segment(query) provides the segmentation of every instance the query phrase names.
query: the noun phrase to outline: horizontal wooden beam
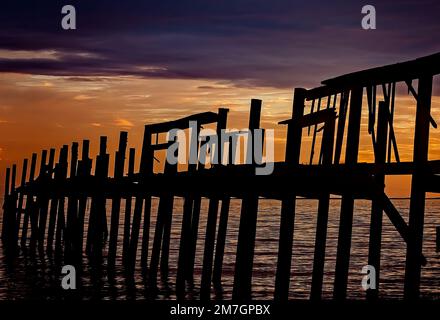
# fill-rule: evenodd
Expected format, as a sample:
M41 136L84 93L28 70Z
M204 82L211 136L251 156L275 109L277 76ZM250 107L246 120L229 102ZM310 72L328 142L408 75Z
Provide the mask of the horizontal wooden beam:
M350 88L356 86L366 86L377 85L385 83L404 81L420 78L423 75L435 75L440 73L440 53L435 54L405 62L378 67L342 75L337 77L322 81L323 85L328 86L334 89Z
M321 123L323 123L328 120L330 120L336 117L336 113L334 108L329 108L331 109L325 109L315 112L304 115L299 122L302 127L306 127ZM294 121L294 119L288 119L277 123L280 124L288 124Z
M306 95L306 101L332 96L332 95L341 93L340 89L327 86L322 86L318 87L307 90Z
M151 124L144 126L151 134L158 133L162 133L167 132L172 129L185 129L189 128L189 121L197 121L198 126L202 125L217 122L218 120L218 114L213 112L204 112L202 113L194 114L183 118L166 122Z

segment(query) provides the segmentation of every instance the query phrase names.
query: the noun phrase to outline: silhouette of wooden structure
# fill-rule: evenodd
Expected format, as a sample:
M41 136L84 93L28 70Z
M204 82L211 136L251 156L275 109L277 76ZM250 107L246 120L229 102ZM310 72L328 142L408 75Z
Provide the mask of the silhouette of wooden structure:
M218 133L227 127L227 109L196 114L177 120L145 126L139 169L135 169L135 148L129 149L128 172L124 172L127 150L127 132L121 132L118 150L115 154L114 173L109 177L109 156L106 137L101 137L99 153L94 161L89 155L89 140L83 140L80 157L78 143L62 147L55 163L55 149L42 150L38 175L36 177L37 154L33 154L29 164L26 158L23 163L20 185L16 187L17 165L7 169L2 233L1 237L8 253L13 254L18 247L55 253L71 263L79 263L84 251L92 259L106 259L109 272L115 267L121 204L121 199L126 199L122 251L123 261L129 271L139 263L151 289L156 288L158 271L163 279L168 277L170 241L174 196L183 197L184 201L176 280L176 297L185 300L186 284L193 280L196 245L199 234L204 236L204 249L200 299L207 300L211 298L211 284L220 289L230 198L242 199L232 299L246 301L252 297L252 276L259 198L277 199L282 202L278 258L275 283L275 300L288 300L293 243L296 197L319 199L311 292L310 299L319 300L322 292L330 195L341 195L341 206L334 289L334 299L346 298L355 199L367 199L372 201L368 262L380 274L382 221L384 212L406 243L405 299L418 299L421 268L426 262L422 252L425 192L440 192L440 161L428 161L429 129L437 126L430 113L433 76L440 73L440 53L414 60L348 74L324 81L321 86L313 89L295 88L292 117L279 123L287 126L286 153L285 161L275 163L272 175L255 176L255 168L261 159L254 159L246 164L234 165L225 143L219 143L216 152L228 152L230 162L206 168L201 163L188 165L187 171L179 171L177 165L166 163L162 173L154 172L155 153L160 150L170 151L171 142L159 143L157 136L172 129L188 129L191 121L197 121L199 128L190 133L197 145L197 152L189 157L201 158L200 128L205 125L214 124ZM397 82L404 82L417 102L416 111L413 162L401 162L393 126ZM383 190L385 175L411 175L411 195L408 225ZM371 135L374 152L374 163L358 163L361 115L365 94L368 108L368 131ZM309 164L299 164L304 127L314 131ZM252 100L249 123L249 131L260 129L261 100ZM152 246L149 242L150 220L152 197L159 198L158 213ZM206 230L200 230L199 221L202 197L210 200ZM322 131L322 142L317 159L314 153L316 138ZM378 299L378 290L368 290L368 299ZM108 254L103 258L103 249L108 238ZM141 260L135 259L140 240ZM107 200L111 201L108 222L106 205ZM417 91L411 84L415 79L418 83ZM311 103L310 112L306 113L306 103ZM382 98L376 93L377 88L382 89ZM89 199L91 210L85 210ZM252 155L252 145L248 144L248 150ZM141 227L144 236L139 239Z

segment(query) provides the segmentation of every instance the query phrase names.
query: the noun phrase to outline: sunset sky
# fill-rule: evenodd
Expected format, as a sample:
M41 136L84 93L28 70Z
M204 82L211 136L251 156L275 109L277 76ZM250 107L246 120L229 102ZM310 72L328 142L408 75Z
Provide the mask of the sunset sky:
M44 148L56 147L89 138L95 151L101 134L109 136L109 146L113 152L120 129L129 131L129 146L140 146L144 124L170 120L197 112L214 111L220 107L230 108L229 127L246 127L250 98L263 99L262 127L275 128L278 121L290 118L293 87L311 88L319 85L322 80L353 71L412 59L440 51L440 4L439 0L401 1L298 1L276 0L192 1L108 0L52 1L2 0L0 15L0 186L4 184L4 168L13 163L21 163L22 159ZM412 127L414 122L415 101L401 86L398 91L395 128L402 160L411 160ZM75 5L77 13L77 30L62 30L61 25L61 8L68 4ZM375 5L377 13L377 30L361 29L361 7L367 4ZM440 82L435 77L432 117L440 124ZM396 179L388 184L391 196L405 195L409 185L407 180ZM430 157L440 159L440 134L432 129ZM283 159L284 130L276 130L276 159ZM370 137L363 135L360 160L371 160Z

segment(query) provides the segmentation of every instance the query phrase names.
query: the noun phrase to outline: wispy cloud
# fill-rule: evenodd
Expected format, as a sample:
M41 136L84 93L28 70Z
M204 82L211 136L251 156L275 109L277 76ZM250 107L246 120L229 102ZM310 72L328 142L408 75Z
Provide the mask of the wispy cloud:
M80 14L79 29L66 35L59 27L59 13L52 4L40 4L29 9L15 1L7 1L0 13L0 71L60 76L89 77L132 76L146 78L191 79L227 80L238 86L261 86L287 88L299 85L306 86L315 86L324 78L355 70L412 58L440 51L440 44L433 40L433 35L440 34L440 23L438 19L440 4L435 0L397 2L386 0L376 4L378 16L378 29L373 31L366 31L360 28L362 1L358 0L348 2L340 0L330 1L317 0L303 1L279 0L275 3L261 0L239 0L218 5L200 0L176 2L169 0L154 3L137 0L118 2L98 0L90 2L72 0ZM32 29L28 28L27 20L33 20Z
M130 121L126 119L118 118L120 119L116 119L114 122L116 126L124 128L130 128L134 126L134 124Z
M74 97L74 100L81 101L94 99L95 97L87 95L80 94L82 95L78 95Z

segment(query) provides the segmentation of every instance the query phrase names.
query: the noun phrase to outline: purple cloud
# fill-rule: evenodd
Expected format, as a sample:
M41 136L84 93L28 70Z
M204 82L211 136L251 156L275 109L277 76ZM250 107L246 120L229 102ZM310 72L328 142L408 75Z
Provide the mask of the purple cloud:
M127 75L152 78L206 79L223 80L246 86L267 86L283 88L297 86L316 86L323 79L347 72L426 55L440 50L440 45L436 40L440 32L440 23L437 15L439 8L439 1L382 1L376 5L377 13L377 30L365 31L360 27L362 2L322 1L243 1L208 3L204 1L163 1L159 2L143 1L72 1L77 8L78 22L78 31L63 31L60 26L62 0L25 7L26 1L6 1L0 16L0 50L24 50L32 52L40 50L54 50L56 59L0 57L0 72L72 76L104 76Z

